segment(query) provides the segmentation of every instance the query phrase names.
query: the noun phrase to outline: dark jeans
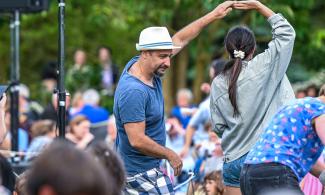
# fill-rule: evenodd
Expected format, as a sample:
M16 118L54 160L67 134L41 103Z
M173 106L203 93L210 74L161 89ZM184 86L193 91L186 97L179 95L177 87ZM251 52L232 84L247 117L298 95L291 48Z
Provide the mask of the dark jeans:
M264 163L260 164L245 164L242 170L240 180L240 185L241 191L243 195L302 195L304 194L301 190L299 186L299 182L296 176L292 170L288 167L279 163Z

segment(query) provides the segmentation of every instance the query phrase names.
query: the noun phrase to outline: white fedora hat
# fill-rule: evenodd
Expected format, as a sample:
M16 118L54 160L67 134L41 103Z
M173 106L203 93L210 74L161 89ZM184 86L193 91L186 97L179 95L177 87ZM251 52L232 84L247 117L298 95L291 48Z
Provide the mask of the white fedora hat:
M174 49L180 48L182 47L173 45L172 39L170 36L168 31L166 27L148 27L141 31L139 39L139 43L136 44L136 48L138 51L145 50L155 50Z

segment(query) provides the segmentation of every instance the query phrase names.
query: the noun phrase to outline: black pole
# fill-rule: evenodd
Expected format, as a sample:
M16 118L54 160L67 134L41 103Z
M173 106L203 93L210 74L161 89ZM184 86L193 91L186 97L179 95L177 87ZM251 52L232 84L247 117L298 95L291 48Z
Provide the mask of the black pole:
M10 95L11 99L10 104L10 108L11 118L10 122L11 138L11 147L13 151L18 151L18 139L19 117L19 79L20 75L19 74L19 66L20 68L19 59L19 50L20 50L19 46L20 42L19 36L20 30L19 32L20 22L20 14L18 10L15 10L14 15L15 16L11 18L10 24L11 38L11 68L10 77L12 88L11 86Z
M66 102L66 94L64 84L64 70L65 46L64 33L65 28L64 23L65 5L64 0L58 0L59 4L58 18L59 28L59 38L58 43L59 47L58 64L58 78L57 82L58 88L58 117L59 137L64 139L65 135L65 127L66 121L65 123L66 117L66 106L65 108Z

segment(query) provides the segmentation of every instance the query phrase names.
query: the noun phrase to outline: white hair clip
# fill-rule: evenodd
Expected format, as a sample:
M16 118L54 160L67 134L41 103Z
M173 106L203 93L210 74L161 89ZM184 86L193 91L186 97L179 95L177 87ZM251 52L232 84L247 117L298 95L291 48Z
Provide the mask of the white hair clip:
M234 57L237 58L244 59L245 57L245 52L244 52L240 50L234 50Z

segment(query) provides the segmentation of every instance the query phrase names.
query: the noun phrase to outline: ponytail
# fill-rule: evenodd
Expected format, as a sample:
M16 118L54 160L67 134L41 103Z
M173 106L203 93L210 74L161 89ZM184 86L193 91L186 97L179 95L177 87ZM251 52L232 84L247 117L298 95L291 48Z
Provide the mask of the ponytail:
M229 99L233 107L234 111L233 115L234 117L238 117L240 114L237 103L237 81L239 76L242 69L242 59L238 58L235 58L229 62L229 66L231 67L228 71L228 79L229 77L228 84L228 89Z
M227 34L225 41L225 47L230 56L231 60L227 63L225 68L223 74L227 75L228 81L228 93L230 102L233 107L234 112L233 113L233 117L239 117L240 113L237 103L237 81L242 70L242 64L243 60L247 60L248 57L253 54L256 44L254 35L252 31L246 27L241 26L237 26L232 28Z

